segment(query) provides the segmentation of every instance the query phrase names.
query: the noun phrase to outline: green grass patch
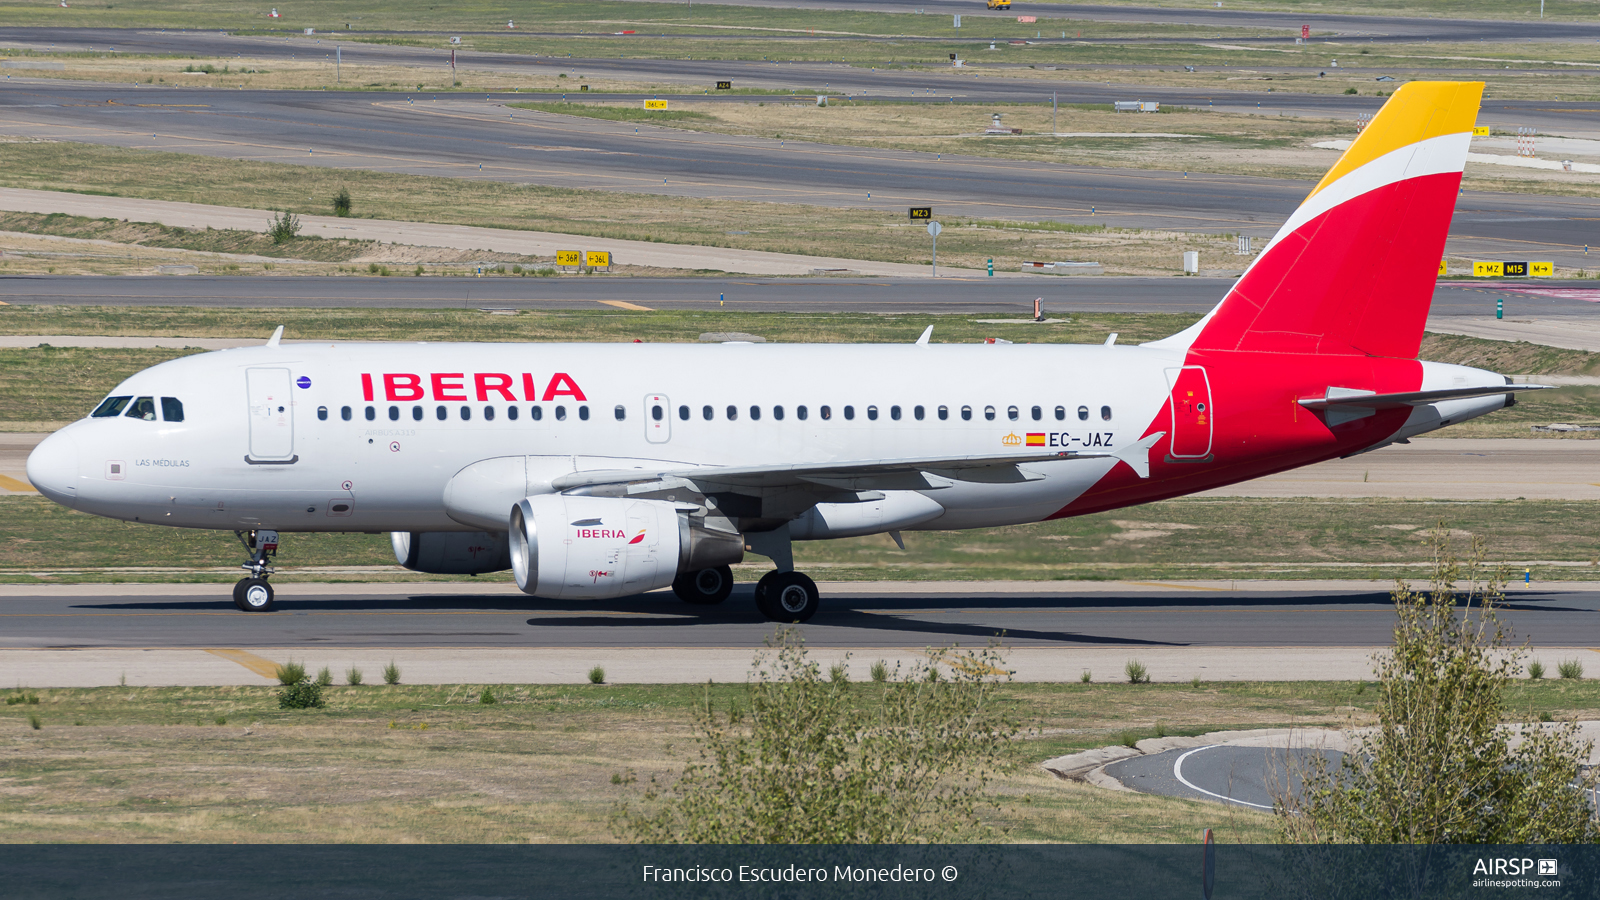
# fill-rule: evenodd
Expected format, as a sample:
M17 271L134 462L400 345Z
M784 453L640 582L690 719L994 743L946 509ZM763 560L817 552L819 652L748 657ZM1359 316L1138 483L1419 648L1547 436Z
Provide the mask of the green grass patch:
M1537 580L1600 580L1600 540L1587 525L1600 511L1593 501L1469 501L1183 498L1092 515L1033 524L961 531L906 532L904 551L883 536L796 543L796 564L820 580L1088 580L1372 578L1426 577L1429 560L1421 537L1438 521L1487 539L1492 562L1504 561L1518 573L1529 563ZM85 580L233 581L244 556L232 534L116 521L68 510L36 496L0 496L0 578L33 582L39 577ZM285 580L360 580L407 575L395 566L387 534L287 534L279 559ZM765 568L756 559L736 573L741 580L754 580ZM321 567L372 566L370 571L344 574L317 571ZM148 567L182 567L192 571L172 573ZM482 577L505 582L508 573Z
M686 110L649 110L641 107L601 106L568 102L529 102L507 104L512 108L532 110L606 120L666 125L690 125L715 121L714 117L705 113Z
M373 249L373 242L303 236L296 236L282 242L275 242L269 235L248 231L224 229L192 229L109 218L90 218L59 213L45 214L0 211L0 230L108 241L156 247L319 261L348 261Z

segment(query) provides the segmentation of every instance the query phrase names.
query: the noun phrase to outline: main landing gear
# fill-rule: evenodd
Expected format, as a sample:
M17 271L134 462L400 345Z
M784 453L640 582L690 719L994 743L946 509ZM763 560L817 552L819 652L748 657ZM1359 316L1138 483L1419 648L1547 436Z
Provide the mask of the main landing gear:
M792 571L771 571L758 581L755 591L755 598L758 610L770 620L786 623L806 622L815 614L820 604L820 594L814 581L803 573Z
M233 591L234 604L243 612L266 612L272 610L274 603L274 592L268 580L274 570L267 562L267 557L276 555L278 544L278 535L277 531L259 530L248 532L234 532L252 555L252 561L240 566L251 574L235 584Z

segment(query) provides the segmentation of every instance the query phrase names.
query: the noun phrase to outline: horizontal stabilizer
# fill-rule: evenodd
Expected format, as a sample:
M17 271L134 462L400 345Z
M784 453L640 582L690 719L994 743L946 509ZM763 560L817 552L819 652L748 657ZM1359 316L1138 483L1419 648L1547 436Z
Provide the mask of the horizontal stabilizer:
M1424 405L1443 401L1486 397L1523 391L1549 389L1553 386L1524 384L1509 385L1483 386L1382 394L1351 389L1329 388L1324 397L1298 400L1299 404L1308 409L1358 408L1387 409Z

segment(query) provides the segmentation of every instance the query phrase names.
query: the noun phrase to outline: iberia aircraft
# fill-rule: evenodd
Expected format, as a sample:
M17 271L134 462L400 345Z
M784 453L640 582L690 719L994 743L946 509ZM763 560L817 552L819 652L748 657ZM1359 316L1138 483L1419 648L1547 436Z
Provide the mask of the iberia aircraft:
M429 574L513 570L519 588L542 599L609 599L669 586L687 603L721 603L733 587L730 567L750 551L776 563L754 590L759 611L777 621L806 621L820 604L815 582L793 568L791 542L914 530L990 527L1087 514L1183 495L1385 446L1511 405L1521 386L1492 371L1416 360L1483 84L1416 82L1399 88L1210 314L1178 335L1141 345L932 345L789 345L279 343L191 356L146 369L121 384L85 418L46 438L28 459L29 480L51 500L81 511L134 522L238 532L252 556L233 598L246 612L272 609L271 567L281 532L388 531L401 565Z

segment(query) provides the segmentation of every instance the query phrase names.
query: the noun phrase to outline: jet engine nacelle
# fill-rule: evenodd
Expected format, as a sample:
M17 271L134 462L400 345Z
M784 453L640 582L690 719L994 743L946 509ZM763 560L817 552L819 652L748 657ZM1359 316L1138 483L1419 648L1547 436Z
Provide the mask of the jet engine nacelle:
M395 556L400 565L410 570L432 574L478 574L501 571L512 567L506 533L470 532L391 532L391 542Z
M713 530L692 522L680 505L662 501L563 495L536 495L520 501L510 513L510 557L517 584L524 592L548 599L609 599L669 586L679 573L738 563L743 557L743 541L739 534Z

